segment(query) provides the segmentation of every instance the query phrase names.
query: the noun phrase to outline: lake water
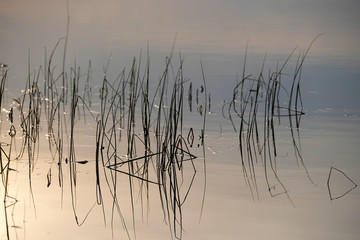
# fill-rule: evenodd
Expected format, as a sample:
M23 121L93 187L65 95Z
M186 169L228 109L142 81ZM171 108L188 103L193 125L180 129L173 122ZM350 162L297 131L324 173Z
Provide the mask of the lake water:
M154 4L147 1L70 1L67 5L61 1L19 0L0 3L0 62L8 65L0 68L0 77L7 75L0 102L1 112L0 139L1 144L0 239L169 239L177 237L183 239L358 239L360 235L360 158L360 94L359 1L284 1L280 0L264 1L185 1L177 2L159 0ZM68 15L70 20L65 62L63 58ZM299 65L312 40L319 35L307 55L299 72ZM190 83L191 87L191 108L189 104ZM172 48L173 57L169 63Z
M187 144L186 152L177 154L197 157L189 161L183 161L183 171L177 171L178 185L172 187L175 169L171 170L163 182L170 185L159 193L159 185L150 182L146 189L143 180L129 178L130 170L123 164L111 169L107 167L117 158L119 162L143 156L143 139L141 100L137 102L134 121L137 151L135 155L128 157L128 124L122 127L111 120L115 115L115 122L121 117L120 106L112 108L111 99L121 100L113 92L118 83L113 84L113 89L108 88L106 106L100 100L101 81L95 80L92 84L92 105L87 103L89 109L84 109L81 103L75 112L74 133L74 149L70 150L71 140L71 93L63 109L51 108L51 100L44 94L37 141L30 149L34 156L29 158L27 144L23 157L14 159L21 151L25 135L21 133L21 117L17 97L25 96L23 113L33 117L27 110L30 93L41 93L34 90L22 92L15 89L5 90L2 114L3 167L6 163L5 154L10 157L9 181L7 187L8 195L0 212L2 219L1 239L7 239L6 225L9 232L9 239L127 239L169 239L175 236L185 239L340 239L357 239L360 233L357 224L360 220L360 190L354 186L360 182L359 142L360 118L356 109L327 108L320 103L307 107L309 95L316 94L316 90L305 92L303 96L304 107L299 128L291 128L288 117L275 118L274 132L277 156L273 155L272 138L267 139L260 151L252 146L253 162L248 167L249 149L244 150L245 168L241 163L238 132L241 120L232 110L234 127L228 119L227 104L231 102L236 82L224 84L224 88L216 89L212 80L206 83L206 91L202 90L203 82L185 78L183 113L177 112L174 116L183 116L182 142ZM100 118L102 109L112 109L108 120L102 120L108 124L103 131L107 133L108 142L103 142L103 163L96 161L97 137L97 122ZM265 141L263 137L265 117L261 107L267 102L263 99L258 102L259 110L256 121L260 134L260 145ZM150 131L150 142L156 146L155 128L159 109L157 97L154 103ZM164 116L171 117L170 111L172 86L169 79L166 100L163 107ZM13 139L8 134L11 125L8 114L12 107L14 111L14 124L17 134ZM61 163L59 164L59 153L53 144L49 149L49 139L63 141ZM55 110L52 136L49 131L47 116L49 109ZM147 179L157 183L157 165L153 163L155 167L150 166ZM200 108L205 109L205 92L211 95L211 110L200 113ZM176 211L176 222L171 209L175 202L170 202L175 195L182 204ZM190 81L193 87L192 112L188 103L188 91ZM280 95L280 105L287 106L287 94ZM168 202L162 205L164 191L168 191ZM149 87L153 92L158 80L152 80ZM125 115L128 122L130 105L125 105ZM195 139L190 143L189 133L191 127ZM269 169L269 164L275 164L276 175ZM1 186L2 201L5 195L5 185ZM201 140L205 117L205 134ZM54 98L54 103L61 104L59 98ZM80 87L86 86L84 76ZM141 166L141 157L135 166ZM82 89L78 95L84 99ZM284 88L289 86L284 78ZM70 151L75 152L71 161ZM211 75L209 79L217 79L215 75ZM161 116L162 121L167 122L166 117ZM244 179L244 168L248 175ZM115 124L115 130L108 125ZM306 82L304 89L310 86ZM61 128L61 137L57 136ZM3 176L7 175L4 167Z

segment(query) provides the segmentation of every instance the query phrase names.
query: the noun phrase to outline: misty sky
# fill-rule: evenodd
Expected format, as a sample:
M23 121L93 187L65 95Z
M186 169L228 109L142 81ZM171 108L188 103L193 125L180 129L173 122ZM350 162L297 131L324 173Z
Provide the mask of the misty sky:
M137 55L141 49L146 49L148 42L152 52L169 52L176 36L175 50L182 52L185 57L194 56L198 63L200 58L204 59L208 74L220 74L224 73L237 74L248 41L248 53L287 56L297 46L301 49L306 49L310 42L319 34L324 33L314 44L310 53L311 62L329 62L330 66L322 66L321 75L315 66L310 74L318 79L335 78L348 79L354 86L344 83L349 88L339 92L343 95L351 91L352 97L348 102L354 102L354 89L359 88L360 60L360 1L356 0L184 0L180 1L172 0L68 0L70 24L68 47L68 62L73 62L73 59L83 59L86 67L87 60L100 58L103 64L109 56L129 62L129 58L124 59L124 51L129 51L127 58L132 54ZM9 64L13 79L26 77L29 49L33 65L43 64L44 49L46 46L48 55L60 37L65 37L67 18L67 0L0 0L0 61ZM208 54L214 54L210 57L222 58L220 62L205 61ZM161 60L152 59L153 66L162 64ZM335 72L334 66L345 68ZM332 91L340 88L334 84ZM325 83L318 83L319 89ZM344 72L350 74L345 77Z
M313 52L317 54L360 56L360 49L358 45L360 41L360 18L359 14L360 2L356 0L223 0L187 0L183 1L167 0L138 1L124 0L69 0L70 24L70 32L69 47L75 49L93 50L105 49L132 48L137 49L146 47L147 40L152 48L159 49L171 47L175 35L177 35L176 47L184 51L209 51L231 53L241 52L249 39L249 51L263 52L267 51L275 53L288 52L295 46L299 45L305 48L310 41L321 32L326 34L314 48ZM0 59L5 61L14 54L19 54L25 49L31 48L36 51L45 47L52 47L59 38L65 35L66 21L66 0L15 0L9 1L1 0L0 17L0 30L1 34Z

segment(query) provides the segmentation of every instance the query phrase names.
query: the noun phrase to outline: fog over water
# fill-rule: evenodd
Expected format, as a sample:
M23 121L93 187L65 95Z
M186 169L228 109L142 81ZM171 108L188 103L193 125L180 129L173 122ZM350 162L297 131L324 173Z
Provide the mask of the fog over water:
M355 0L338 1L334 0L301 1L295 0L250 1L246 0L238 1L231 0L221 1L209 0L187 1L144 0L138 1L123 0L87 1L68 1L70 24L67 57L67 66L73 66L76 58L77 65L86 67L89 59L93 61L94 75L101 76L103 67L111 55L112 59L110 67L116 75L123 67L131 65L132 57L139 56L141 48L145 54L148 45L150 50L151 64L155 80L176 38L174 52L181 52L185 60L185 71L188 77L194 79L200 77L200 59L202 59L210 87L215 89L220 81L231 88L236 81L236 76L241 74L245 55L245 50L248 42L247 73L258 74L264 57L267 52L268 69L274 70L277 64L283 63L292 50L297 47L292 63L295 64L300 50L304 51L318 34L324 34L313 44L304 68L304 92L309 93L307 106L315 108L340 108L355 109L360 98L356 91L360 88L360 49L358 45L360 38L359 15L360 3ZM43 64L44 47L49 55L59 38L65 37L67 18L67 1L29 0L1 1L0 16L0 30L1 34L0 53L0 61L7 63L10 68L9 74L13 80L9 82L8 87L14 86L21 87L27 74L29 51L31 58L31 68ZM64 41L61 41L57 56L60 69Z
M12 219L7 217L12 239L62 239L66 238L85 239L140 239L170 239L172 222L164 218L160 202L158 185L150 185L150 195L145 197L136 181L136 201L134 209L130 200L129 176L119 172L113 175L112 169L95 161L95 149L110 150L99 145L98 134L109 134L109 143L119 141L118 148L114 147L115 159L134 161L129 155L128 129L134 125L135 133L140 140L150 131L152 147L160 143L155 140L155 123L162 115L156 113L162 110L166 120L170 102L172 85L179 67L180 59L184 59L181 71L184 76L184 109L175 112L174 119L184 110L184 142L193 133L193 146L187 149L195 157L196 175L188 160L183 183L185 187L194 183L183 207L183 239L271 239L355 239L359 237L360 207L360 188L355 188L340 200L330 200L327 185L329 170L332 166L344 171L356 184L360 186L360 93L360 0L155 0L0 0L0 62L8 65L6 89L1 107L1 145L5 152L11 150L13 140L7 132L13 124L17 130L15 149L20 149L23 140L17 98L33 92L23 91L29 71L35 73L43 66L58 42L52 65L58 77L62 71L67 21L69 15L69 33L66 48L65 72L70 75L74 66L80 67L80 97L92 91L93 101L89 111L79 102L79 111L70 112L70 96L65 110L55 109L59 115L42 114L36 164L31 165L26 156L11 162L9 192L20 200L8 208L14 199L5 196L1 182L0 195L8 200L0 210L0 239L5 238L4 213L13 211ZM244 125L239 113L230 108L227 117L233 114L235 124L231 124L222 111L225 102L230 104L237 85L244 75L257 78L262 71L265 80L287 62L281 76L280 106L288 107L289 91L297 64L315 38L302 68L300 90L304 115L279 116L274 114L275 124L271 130L265 124L269 119L270 108L264 111L272 89L258 91L263 98L253 105L254 84L245 85L251 103L246 105L249 116ZM109 129L99 130L101 108L111 108L114 119L130 116L129 105L120 110L120 105L104 104L101 95L107 103L118 97L120 91L115 94L115 87L129 75L134 58L141 63L141 77L146 69L147 53L150 58L150 92L145 95L142 87L137 99L136 122L122 126L120 122L104 121ZM169 72L169 83L164 84L166 103L154 101L150 107L152 111L151 127L145 131L141 98L150 95L158 83L172 49L174 53ZM85 218L87 211L92 209L85 224L79 228L75 222L73 209L74 201L71 176L69 147L70 125L74 126L77 163L78 185L76 202L81 220ZM63 131L64 154L57 163L49 151L50 138L47 115L68 126ZM254 145L244 151L244 159L256 157L256 176L245 177L239 149L242 140ZM354 185L345 177L336 171L337 177L332 178L335 197ZM269 186L264 162L272 165L272 157L281 181L269 171L274 185ZM95 172L101 167L100 180L105 202L97 206L99 184L95 186ZM64 188L57 186L57 169L64 168ZM92 73L90 88L84 88L89 61ZM43 96L44 111L49 102L61 104L59 97L51 102L48 94ZM259 126L260 143L256 148L254 128L249 123ZM115 179L113 189L119 195L114 197L107 178L111 175ZM33 197L29 188L30 165L35 168L32 172ZM188 103L188 91L192 83L192 111ZM211 94L211 111L204 111L208 99L206 94ZM104 96L103 83L105 68L108 87ZM9 121L10 109L14 109L15 123ZM135 139L140 159L143 145ZM129 84L124 102L132 100L128 93L133 85ZM41 74L38 93L45 89ZM255 194L248 189L257 184L259 192ZM275 197L270 196L271 191L278 192L285 191ZM200 91L200 102L196 101L196 91ZM205 92L202 72L203 67L206 81ZM242 102L235 100L234 105L243 107ZM131 237L124 230L126 221ZM277 150L276 156L271 155L272 147ZM108 165L113 159L104 155ZM59 93L64 88L58 80ZM121 209L114 209L117 200ZM156 175L151 175L151 181L156 181ZM125 67L126 75L119 75ZM249 118L257 111L257 117ZM154 167L151 171L161 171Z

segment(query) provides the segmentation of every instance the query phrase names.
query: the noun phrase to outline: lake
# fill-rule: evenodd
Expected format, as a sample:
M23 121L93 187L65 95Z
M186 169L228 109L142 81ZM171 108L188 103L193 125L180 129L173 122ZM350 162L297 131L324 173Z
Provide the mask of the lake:
M86 5L79 1L62 2L37 0L1 3L0 14L1 25L0 64L0 77L1 136L0 239L301 239L358 239L360 216L360 124L359 89L360 63L358 17L359 2L351 1L318 1L311 3L301 1L184 1L177 3L159 0L154 4L147 1L89 1Z
M147 77L147 67L139 67L135 62L129 72L124 70L113 81L105 75L102 82L94 82L90 74L80 75L80 68L72 67L65 81L70 88L62 87L60 74L58 78L51 72L34 71L29 80L27 90L4 90L2 110L2 166L4 207L1 213L7 228L2 228L1 236L6 239L8 230L9 238L46 239L84 239L104 237L118 239L167 239L173 237L185 239L251 238L334 239L344 236L348 239L356 239L359 233L356 224L360 219L358 214L360 193L356 185L359 181L359 117L357 112L347 113L337 109L308 109L300 104L300 87L291 106L296 102L295 108L288 108L292 80L275 71L270 74L267 80L265 75L238 77L232 88L212 89L204 77L203 81L194 81L183 75L182 63L166 64L163 73L155 81ZM44 83L38 82L38 73L44 74ZM217 92L224 97L223 102L218 100ZM293 78L296 85L304 80Z

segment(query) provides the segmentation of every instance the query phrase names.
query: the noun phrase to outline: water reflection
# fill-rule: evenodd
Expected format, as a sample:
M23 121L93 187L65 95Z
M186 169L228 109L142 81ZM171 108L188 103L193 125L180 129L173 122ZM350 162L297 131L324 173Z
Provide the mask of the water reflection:
M357 184L345 173L341 170L332 166L331 165L330 169L327 182L327 186L329 195L329 197L331 201L339 199L343 197L349 193L357 187ZM343 185L341 189L337 189L333 189L333 185L330 183L333 181L339 181L339 177L344 179L341 179L342 182L346 181L346 184L343 183ZM334 177L337 180L333 180ZM337 177L334 175L338 175Z
M173 72L172 54L166 58L166 65L162 75L155 89L150 89L149 64L149 56L144 68L141 64L141 55L138 60L134 58L132 66L127 74L124 69L113 82L107 79L107 65L104 69L104 77L99 92L99 114L95 115L91 109L92 102L90 95L91 64L90 62L83 93L80 92L80 81L82 75L79 67L75 64L68 73L62 72L56 77L51 61L56 50L55 46L46 67L30 72L22 96L15 101L20 117L17 122L22 134L20 151L16 159L22 159L27 152L29 170L28 174L30 190L32 194L32 177L39 150L40 117L44 114L47 119L47 136L52 163L47 173L47 188L53 183L52 168L57 169L58 184L63 195L65 170L68 175L71 193L71 204L76 223L80 226L84 223L96 204L105 205L103 194L105 186L110 191L112 198L113 212L116 208L129 239L136 236L135 218L137 195L141 196L141 209L148 208L151 185L155 185L158 189L164 220L169 226L172 237L181 239L183 231L182 214L181 208L186 201L198 170L194 161L198 158L192 152L194 141L194 126L184 125L185 89L189 83L184 79L182 72L183 59L180 60L177 72ZM82 154L77 154L79 133L78 126L83 121L96 123L95 140L95 153L96 201L83 217L79 217L78 182L78 166L88 164L89 160L84 160ZM130 228L122 214L118 198L119 184L120 175L128 176L129 195L132 215L132 223ZM1 159L2 176L5 187L5 198L9 198L7 191L11 157L10 154L15 134L15 129L12 121L13 111L11 109L10 147L8 156L3 148L1 149L7 160ZM200 132L198 147L204 147L205 119L206 109L201 113L203 126L196 130ZM44 92L40 91L39 84L40 75L44 77ZM7 209L15 204L7 205L5 200L5 216L7 220ZM61 78L65 79L65 84L58 85ZM6 73L1 81L5 83ZM205 91L202 85L201 95Z
M182 239L184 231L183 207L189 199L196 181L201 182L201 204L198 210L202 216L206 199L207 181L206 155L207 149L213 154L218 153L210 146L206 146L206 128L211 105L211 98L207 88L204 68L201 63L202 79L200 83L187 79L183 75L183 58L176 63L172 54L167 57L162 75L153 87L149 72L149 56L138 58L134 58L129 71L122 70L115 79L110 78L107 71L110 60L104 68L104 74L98 93L98 101L93 98L91 61L84 75L76 64L67 72L57 73L51 63L55 48L44 66L29 73L25 89L20 97L15 99L7 115L9 121L1 125L8 130L8 138L2 143L0 156L2 182L5 188L3 196L6 237L10 239L10 221L16 232L19 224L9 218L9 211L15 207L18 201L17 197L8 194L8 180L13 168L11 162L28 158L28 182L33 206L36 210L36 202L32 184L34 171L41 152L41 130L46 132L48 146L45 155L51 160L46 173L46 184L48 188L58 185L61 192L61 203L64 197L64 189L70 188L70 203L76 225L82 226L97 206L101 207L105 225L110 223L112 234L116 236L114 228L115 223L118 218L127 238L132 239L137 236L137 220L140 211L142 218L147 218L155 192L155 201L160 204L163 222L168 225L171 237ZM297 164L303 168L312 183L302 155L300 131L300 126L303 110L300 84L302 67L308 51L299 54L294 76L288 77L284 71L294 51L283 64L267 74L263 66L259 75L247 74L245 64L242 76L232 90L232 98L222 106L222 115L234 129L232 133L238 140L240 163L244 179L254 200L259 198L258 178L264 176L268 192L272 197L284 195L293 203L287 187L278 174L278 127L285 124L290 135ZM91 202L85 208L81 200L84 196L82 181L82 165L95 180L90 184L96 188L95 199L85 199ZM3 96L7 70L1 80L1 99ZM81 150L83 144L87 141L86 133L92 138L88 148ZM196 102L192 102L193 82L196 87ZM128 209L122 205L123 197L127 198ZM263 172L257 173L257 165L263 166ZM130 212L131 220L127 219L125 212ZM328 190L331 200L335 199ZM42 121L45 115L46 127ZM110 212L105 210L111 205ZM125 187L128 194L124 194Z

